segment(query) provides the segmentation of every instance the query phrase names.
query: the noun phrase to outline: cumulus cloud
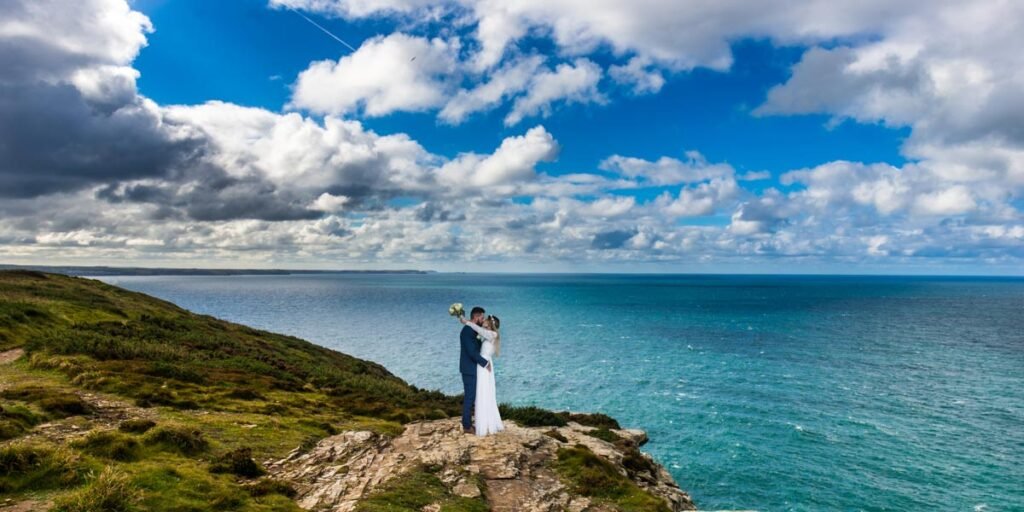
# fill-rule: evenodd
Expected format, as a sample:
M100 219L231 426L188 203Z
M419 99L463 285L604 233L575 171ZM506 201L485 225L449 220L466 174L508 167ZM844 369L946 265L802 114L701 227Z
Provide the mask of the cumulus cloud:
M526 89L531 80L543 63L544 59L539 56L532 56L511 62L502 68L493 72L485 82L471 89L462 89L451 99L439 113L439 118L446 123L455 124L460 123L473 113L488 110L497 106L508 97L516 95Z
M967 259L1011 266L1024 259L1024 220L1019 209L1024 179L1024 135L1021 131L1020 9L1015 3L947 2L714 2L681 6L657 2L575 2L435 0L272 0L271 4L348 18L395 17L405 32L372 38L351 55L315 63L297 77L291 107L299 111L278 112L214 101L198 105L159 106L139 93L131 64L153 27L123 0L91 0L69 4L17 1L0 6L0 141L0 250L8 261L77 256L95 262L216 262L244 258L247 265L453 265L471 262L569 265L641 261L656 263L790 259L851 262ZM561 105L609 102L609 82L633 94L652 94L684 70L702 66L726 72L732 61L730 42L749 37L809 47L788 80L769 93L757 116L825 113L836 120L910 127L902 164L834 161L782 173L777 180L763 170L739 173L726 162L710 162L696 151L657 158L611 154L595 169L557 169L559 142L543 125L508 135L490 152L463 152L451 158L433 153L405 134L377 134L354 118L402 111L435 111L443 123L458 124L476 113L508 106L507 125L554 113ZM439 39L418 35L419 21L440 12L452 15L456 28ZM545 58L530 52L529 37L552 43L557 49Z
M526 117L539 114L547 117L551 112L552 104L558 101L573 103L602 103L606 101L604 96L596 89L602 75L601 67L586 59L578 59L572 63L559 64L554 70L541 72L532 78L527 94L517 97L504 121L506 126L515 125Z
M618 83L629 86L634 94L644 94L657 93L665 85L665 80L661 72L653 66L650 60L642 57L633 57L625 65L614 65L609 68L609 75Z
M164 176L187 164L203 151L205 142L195 130L163 121L157 106L136 93L135 82L138 73L127 66L146 42L145 33L152 30L149 20L120 1L91 0L69 8L54 2L8 2L0 6L0 140L0 197L30 197L61 191L71 191L116 179Z
M536 165L540 162L551 161L557 156L559 147L552 135L541 125L527 131L524 135L506 138L495 152L489 155L480 155L472 153L463 154L438 169L438 177L441 183L453 187L486 187L498 185L507 185L530 180L536 177Z
M338 59L315 62L299 74L294 86L290 106L319 113L342 114L359 111L368 116L381 116L397 111L420 111L441 106L447 98L451 77L455 72L459 42L455 40L447 41L439 38L429 39L397 33L386 36L373 38L363 43L356 52Z
M686 155L686 161L668 157L662 157L655 161L649 161L637 158L614 155L604 160L600 165L600 169L616 172L627 178L635 179L643 185L660 186L699 182L716 178L725 178L734 176L734 170L730 165L722 163L716 164L709 164L704 156L696 151L688 151Z

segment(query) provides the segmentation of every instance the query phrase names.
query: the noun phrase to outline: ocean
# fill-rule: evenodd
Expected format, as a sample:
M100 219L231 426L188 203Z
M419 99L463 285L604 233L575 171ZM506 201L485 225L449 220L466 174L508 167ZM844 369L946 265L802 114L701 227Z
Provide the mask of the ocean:
M701 509L753 509L765 511L997 511L1024 510L1024 279L1002 278L694 275L324 274L316 275L216 276L105 276L104 281L166 299L191 310L264 329L293 335L380 364L418 387L459 394L457 322L446 314L452 302L483 306L502 320L502 355L495 361L499 402L611 414L626 427L644 428L652 440L643 448L664 464Z

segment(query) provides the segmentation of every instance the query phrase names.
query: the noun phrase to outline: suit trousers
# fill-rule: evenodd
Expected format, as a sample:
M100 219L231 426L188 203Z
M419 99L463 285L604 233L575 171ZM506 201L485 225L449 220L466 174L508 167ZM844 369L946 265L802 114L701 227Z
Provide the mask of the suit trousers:
M471 419L476 396L477 375L462 373L462 379L464 386L464 393L462 419L462 426L467 429L472 426Z

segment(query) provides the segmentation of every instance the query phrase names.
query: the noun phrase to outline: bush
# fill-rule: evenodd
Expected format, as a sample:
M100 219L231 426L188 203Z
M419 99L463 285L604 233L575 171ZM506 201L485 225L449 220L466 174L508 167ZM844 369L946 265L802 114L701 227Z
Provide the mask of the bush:
M176 451L185 455L192 455L200 453L204 451L208 448L209 444L200 430L178 425L168 425L156 428L148 434L145 440L147 444L156 445L172 451Z
M0 446L0 493L68 487L80 483L88 469L79 456L66 448L32 443L21 442Z
M544 431L544 435L552 438L564 443L568 442L567 438L555 429L552 429L545 432Z
M42 422L43 418L25 406L13 404L0 405L0 440L5 440L17 437L29 430L35 425Z
M237 388L225 393L225 397L243 400L259 400L264 399L264 396L258 391L251 388Z
M72 446L80 449L89 454L100 457L120 461L135 461L140 457L141 445L137 439L112 430L93 431L83 437L72 442Z
M223 455L218 461L211 465L210 471L214 473L229 473L248 478L255 478L263 475L267 472L253 459L251 447L243 447L231 451Z
M122 421L117 428L123 432L139 434L147 432L156 425L155 421L147 419L137 418Z
M51 511L56 512L130 512L136 510L135 506L142 497L142 492L132 484L128 476L120 470L108 465L88 486L57 499Z
M609 443L615 443L624 439L618 435L614 432L605 428L598 428L586 432L585 431L586 435L605 441Z
M293 499L297 494L296 489L288 482L271 478L261 478L253 484L245 487L250 495L256 497L265 496L269 494L279 494Z
M58 417L66 417L78 415L86 415L92 413L92 407L80 397L77 395L68 393L49 397L40 401L38 405L46 411Z
M598 456L582 445L572 447L560 448L557 453L558 458L554 465L556 471L575 493L610 501L620 510L642 512L650 511L669 512L667 504L661 499L648 494L623 475L608 461Z
M608 429L621 429L620 425L614 418L602 413L570 413L564 412L559 414L563 416L567 421L573 421L585 426Z
M70 416L90 414L93 408L79 396L73 393L32 385L20 386L4 390L0 395L8 399L34 403L45 411L58 418L62 418Z
M515 421L525 427L535 427L548 426L561 427L567 425L566 419L562 416L558 414L548 410L533 406L519 407L512 406L502 403L499 407L500 414L503 419Z
M656 466L650 459L646 457L635 447L630 447L625 450L622 463L631 477L641 473L646 472L652 475L657 475L658 471Z

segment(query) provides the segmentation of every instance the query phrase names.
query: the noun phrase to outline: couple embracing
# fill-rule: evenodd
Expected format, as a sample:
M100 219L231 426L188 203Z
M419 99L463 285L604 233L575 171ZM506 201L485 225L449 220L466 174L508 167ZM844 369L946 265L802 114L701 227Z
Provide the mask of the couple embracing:
M464 394L462 420L463 431L468 434L474 433L480 437L503 430L503 426L497 403L493 359L500 353L500 320L494 316L485 315L485 309L474 306L467 321L460 313L457 317L464 326L460 334L461 353L460 358L460 369L464 386ZM475 427L470 421L475 416ZM461 304L458 309L461 314Z

